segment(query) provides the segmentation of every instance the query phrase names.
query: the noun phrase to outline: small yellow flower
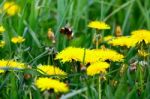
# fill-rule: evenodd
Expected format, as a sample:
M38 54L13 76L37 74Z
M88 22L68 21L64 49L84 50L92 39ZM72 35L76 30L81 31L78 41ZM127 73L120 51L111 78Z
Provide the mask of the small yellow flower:
M0 70L0 74L6 72L4 70Z
M16 44L17 43L21 43L25 41L25 39L23 37L19 36L17 37L13 37L11 40L12 42Z
M106 73L106 69L110 67L110 65L109 64L105 62L99 62L101 61L94 63L90 65L87 69L87 75L92 76L97 75L95 74Z
M16 14L20 11L20 7L14 2L5 2L3 6L3 10L10 16L14 16Z
M0 41L0 46L2 49L5 45L5 41Z
M97 29L102 30L106 29L110 29L110 26L105 23L101 21L93 21L89 23L88 26L88 27Z
M55 93L64 92L68 92L69 90L68 86L66 86L68 85L64 83L54 79L41 77L42 78L38 78L35 82L35 84L41 91L50 90L54 90Z
M0 26L0 34L4 32L5 30L5 29L1 24Z
M24 63L16 62L18 61L8 60L0 60L0 68L8 68L21 69L25 68L25 64Z
M67 75L67 73L66 73L57 67L56 66L48 65L41 65L37 67L39 70L37 70L44 74L45 73L49 75Z

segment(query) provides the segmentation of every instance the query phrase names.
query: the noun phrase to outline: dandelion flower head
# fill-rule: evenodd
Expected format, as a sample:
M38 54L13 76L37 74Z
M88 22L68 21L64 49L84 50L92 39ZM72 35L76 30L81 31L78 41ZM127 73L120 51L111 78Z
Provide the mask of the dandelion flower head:
M113 46L122 46L120 47L126 46L128 48L135 46L136 42L134 38L132 38L129 36L120 36L122 37L117 37L109 41L108 40L108 44L111 44Z
M148 30L143 30L145 29L141 30L137 30L132 32L131 34L131 38L135 39L136 41L136 43L141 42L143 39L146 43L146 44L150 43L150 31Z
M5 41L0 41L0 48L1 48L5 46Z
M55 66L49 65L41 65L37 67L41 73L45 73L49 75L67 75L67 73L66 73L62 70Z
M20 7L14 2L5 2L3 6L3 10L10 16L14 16L16 14L20 11Z
M5 72L5 71L0 69L0 74Z
M5 30L5 29L1 24L0 26L0 34L4 32Z
M25 64L23 63L11 60L0 60L0 68L10 68L14 69L12 68L17 69L21 69L25 68Z
M114 62L118 62L116 61L120 62L123 61L124 57L123 55L111 49L92 49L94 50L87 51L86 55L85 56L85 63L93 63L99 61L104 61L109 60Z
M14 36L11 40L14 44L15 42L15 44L24 42L25 40L23 37L19 36L15 37Z
M94 63L90 65L87 69L87 75L92 76L97 75L95 74L106 73L106 69L110 67L110 65L106 62L99 62L101 61Z
M73 60L83 62L83 59L85 63L92 63L96 62L100 60L103 61L107 60L116 61L114 62L119 61L123 61L124 56L113 50L109 49L95 49L89 50L91 49L77 48L73 47L69 47L65 49L56 55L56 59L61 59L62 62L71 62Z
M69 90L68 86L66 86L68 85L64 83L59 81L60 80L55 80L55 79L40 77L42 78L38 78L35 82L35 84L41 91L50 90L54 90L55 93L64 92L68 92Z
M71 62L73 60L78 61L82 61L84 56L84 49L82 48L68 47L69 48L65 48L64 50L57 54L55 59L59 59L63 62Z
M106 22L98 21L93 21L89 23L88 26L88 27L97 29L102 30L106 29L110 29L110 26L105 23Z

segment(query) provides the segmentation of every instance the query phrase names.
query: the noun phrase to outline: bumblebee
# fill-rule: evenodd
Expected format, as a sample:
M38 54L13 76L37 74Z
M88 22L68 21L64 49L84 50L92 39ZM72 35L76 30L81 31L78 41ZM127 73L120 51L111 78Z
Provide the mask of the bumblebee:
M68 39L71 39L73 36L73 32L71 28L67 26L64 26L66 27L62 27L60 30L60 33L67 36Z

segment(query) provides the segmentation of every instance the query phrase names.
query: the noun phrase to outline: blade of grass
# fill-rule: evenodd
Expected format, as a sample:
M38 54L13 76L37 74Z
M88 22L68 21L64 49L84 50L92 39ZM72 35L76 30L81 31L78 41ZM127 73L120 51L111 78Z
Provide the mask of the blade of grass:
M124 8L131 4L134 0L130 0L132 1L129 1L123 4L111 13L106 17L105 16L104 21L106 21L114 15L120 11Z
M88 89L86 88L81 88L83 89L75 90L65 95L63 95L59 98L62 99L67 99L72 97L78 94L80 94Z

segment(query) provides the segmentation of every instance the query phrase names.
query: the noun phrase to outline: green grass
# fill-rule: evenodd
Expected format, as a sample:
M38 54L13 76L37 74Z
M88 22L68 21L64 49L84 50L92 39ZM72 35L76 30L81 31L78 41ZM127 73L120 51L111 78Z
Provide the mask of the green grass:
M122 29L123 35L129 35L133 30L144 29L150 29L150 0L14 0L21 8L20 13L12 17L8 16L4 13L0 14L0 25L4 26L6 30L3 34L2 40L3 38L7 44L3 47L5 48L0 48L0 59L12 59L20 61L29 65L34 68L20 71L10 71L0 74L0 99L58 99L56 98L65 99L98 99L100 93L98 87L99 87L98 80L99 77L96 76L92 77L88 77L84 72L78 71L71 71L73 67L70 67L75 63L62 63L59 61L55 61L53 55L54 54L53 50L57 52L61 51L68 46L72 46L88 48L94 48L94 45L92 41L95 31L87 27L89 22L95 20L100 20L104 21L111 26L111 29L104 31L104 36L109 35L115 35L115 28L119 25ZM130 72L129 69L129 61L134 58L136 59L137 55L137 48L132 48L128 50L124 49L120 49L119 47L115 49L121 52L122 50L127 51L123 53L125 56L125 62L121 63L111 63L111 67L108 71L106 76L106 80L101 80L101 99L150 99L150 66L149 68L150 61L150 57L147 58L148 66L143 68L139 64L136 71ZM68 83L70 90L69 92L64 94L60 94L44 92L40 92L40 90L34 86L34 82L35 78L41 76L35 69L38 64L45 64L56 65L58 66L69 74L67 78L63 81ZM67 25L68 23L73 30L74 34L73 39L68 39L63 35L59 32L61 28ZM23 36L26 40L23 44L19 45L14 44L11 42L11 38L18 35ZM48 39L47 34L49 28L53 29L56 39L56 44L52 44L52 42ZM33 75L31 79L27 80L24 78L24 74L28 74ZM120 71L123 65L125 65L124 72L120 75ZM4 2L7 0L0 0L0 7L2 7ZM113 85L113 81L117 81L117 85ZM148 50L150 53L150 48L148 45ZM78 64L74 64L79 68ZM138 59L139 60L145 60L143 59Z

